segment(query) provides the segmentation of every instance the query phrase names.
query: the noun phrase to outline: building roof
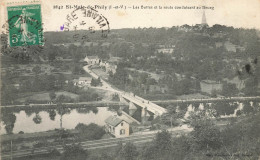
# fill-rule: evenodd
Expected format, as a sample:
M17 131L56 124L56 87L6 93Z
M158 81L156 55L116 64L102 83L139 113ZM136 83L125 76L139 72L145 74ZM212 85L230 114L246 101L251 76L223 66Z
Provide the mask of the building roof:
M115 127L120 123L125 120L119 118L115 116L111 116L109 117L105 120L106 123Z
M92 59L99 59L98 56L88 56L85 58Z
M211 80L203 80L200 82L202 82L209 84L220 84L218 82Z
M161 49L157 49L157 52L162 53L169 53L169 54L173 53L174 49L172 48L163 48Z
M121 61L123 59L120 57L110 57L110 60L109 58L108 62L113 63Z
M91 81L92 79L92 77L79 77L79 81Z

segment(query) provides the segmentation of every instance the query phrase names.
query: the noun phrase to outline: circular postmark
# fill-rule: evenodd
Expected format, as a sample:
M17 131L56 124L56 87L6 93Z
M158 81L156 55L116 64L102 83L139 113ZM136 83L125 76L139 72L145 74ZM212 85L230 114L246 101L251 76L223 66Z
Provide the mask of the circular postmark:
M83 34L79 34L76 32L74 33L72 38L76 41L80 40L84 41L88 41L89 39L89 34L93 34L94 33L98 34L105 39L110 31L109 23L106 17L101 14L96 10L90 6L86 7L82 6L84 7L79 7L74 10L70 13L66 15L66 21L60 28L61 31L76 31L83 30L84 32Z
M31 55L37 54L43 50L44 41L43 34L43 24L41 21L41 16L40 5L29 5L25 6L17 6L7 7L8 15L8 20L2 26L3 30L1 34L1 54L21 59L29 59Z

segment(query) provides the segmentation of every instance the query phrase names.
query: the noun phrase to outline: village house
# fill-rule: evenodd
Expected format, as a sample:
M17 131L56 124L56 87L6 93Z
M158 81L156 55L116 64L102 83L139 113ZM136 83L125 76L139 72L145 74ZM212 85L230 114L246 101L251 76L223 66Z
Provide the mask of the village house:
M101 61L100 63L100 67L104 67L107 73L110 72L112 72L114 74L116 73L117 65L122 59L123 58L117 57L112 57L107 61Z
M212 80L203 80L200 82L201 92L202 92L206 93L211 94L213 90L219 91L222 90L223 84L217 82Z
M94 47L98 46L98 43L97 42L86 42L82 45L85 46L90 47L94 46L92 47L96 46Z
M227 78L224 78L223 81L227 81L226 82L231 84L235 84L237 89L240 90L244 89L245 87L245 80L241 80L237 77L239 76L237 76L232 79L231 80Z
M129 123L124 120L119 118L116 116L112 116L108 117L105 121L106 125L105 128L106 126L106 131L111 134L117 138L122 137L126 137L130 135L129 129L130 131L130 127Z
M59 46L57 47L63 46L67 48L73 45L77 47L81 46L81 43L79 42L76 42L72 43L65 43L59 44L61 43L55 44L51 44L54 46Z
M110 47L111 43L107 42L105 42L101 44L101 47L105 47L106 48Z
M227 40L224 44L224 46L226 50L226 51L231 52L236 52L236 45L235 45L228 41Z
M221 32L217 33L214 33L212 37L215 38L223 38L224 36L225 35Z
M79 79L75 79L73 80L73 84L76 86L90 86L92 79L91 77L79 77Z
M215 48L218 48L223 47L223 42L215 42Z
M158 49L156 50L158 54L159 53L168 54L172 54L174 51L174 49L172 48L161 48L163 49Z
M84 60L85 61L89 64L95 65L93 64L98 64L102 61L96 56L86 56Z
M164 86L154 85L149 85L149 92L153 92L151 93L155 92L166 93L169 91L168 87Z

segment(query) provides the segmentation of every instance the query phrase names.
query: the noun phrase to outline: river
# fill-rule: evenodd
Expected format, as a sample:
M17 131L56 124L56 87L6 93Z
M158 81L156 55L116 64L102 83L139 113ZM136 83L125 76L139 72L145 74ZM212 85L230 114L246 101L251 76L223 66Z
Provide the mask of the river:
M60 128L60 121L61 117L58 113L57 111L53 111L57 114L56 115L54 114L51 121L50 114L46 111L41 111L36 114L37 113L25 114L27 113L23 110L22 110L17 113L13 113L16 117L12 131L14 134L19 132L22 131L25 133L29 133L46 131L55 129L56 128ZM63 115L62 118L62 127L66 129L74 129L78 123L83 123L87 125L91 123L94 123L98 125L103 126L105 125L105 119L112 115L116 115L117 113L108 109L108 107L97 107L96 111L81 112L76 109L71 109L69 113ZM0 134L6 134L5 123L1 120L0 127ZM35 115L39 115L40 118L41 116L41 121L39 124L35 123L33 119L37 116Z

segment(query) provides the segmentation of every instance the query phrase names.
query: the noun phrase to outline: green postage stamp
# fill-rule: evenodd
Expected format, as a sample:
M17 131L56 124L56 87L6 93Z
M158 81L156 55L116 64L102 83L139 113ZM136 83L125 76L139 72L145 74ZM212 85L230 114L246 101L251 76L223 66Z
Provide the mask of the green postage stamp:
M7 7L8 15L9 35L9 42L11 47L16 46L38 45L43 45L43 32L41 14L41 5L37 4L33 5L31 5L17 6Z

